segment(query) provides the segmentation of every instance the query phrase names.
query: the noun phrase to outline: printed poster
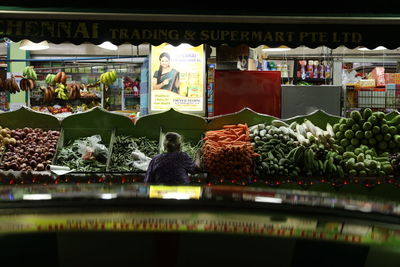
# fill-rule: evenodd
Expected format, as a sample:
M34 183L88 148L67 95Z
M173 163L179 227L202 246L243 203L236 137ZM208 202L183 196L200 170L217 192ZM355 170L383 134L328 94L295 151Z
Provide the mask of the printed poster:
M204 95L204 77L205 63L204 46L200 45L196 47L186 44L175 46L165 43L164 44L151 47L151 81L150 90L151 94L150 101L150 110L154 112L168 110L171 108L181 111L197 113L205 113Z

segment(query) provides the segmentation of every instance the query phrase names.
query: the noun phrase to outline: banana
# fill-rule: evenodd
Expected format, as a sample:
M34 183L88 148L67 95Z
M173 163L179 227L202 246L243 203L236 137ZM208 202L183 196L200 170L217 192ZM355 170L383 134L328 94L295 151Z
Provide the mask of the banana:
M111 79L110 75L111 73L110 72L106 72L105 76L106 84L109 85L111 84Z
M111 73L111 75L113 83L114 83L117 77L117 72L114 70L112 70Z

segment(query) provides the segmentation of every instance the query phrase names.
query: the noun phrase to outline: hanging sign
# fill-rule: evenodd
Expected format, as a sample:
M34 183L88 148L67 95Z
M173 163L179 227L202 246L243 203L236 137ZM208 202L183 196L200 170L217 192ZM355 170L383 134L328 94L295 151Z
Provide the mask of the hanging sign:
M200 45L196 47L186 44L175 46L165 43L158 46L152 46L151 50L150 71L151 69L150 98L150 111L155 112L168 110L171 108L182 111L204 114L205 108L204 100L205 96L205 80L204 76L205 68L205 61L204 46Z
M326 46L333 48L343 45L349 48L364 46L374 48L381 45L391 49L398 47L398 41L394 33L399 29L396 25L359 24L355 25L339 24L297 24L233 23L164 22L124 21L76 20L22 19L2 18L0 22L0 37L6 37L14 41L19 41L23 39L28 39L35 42L46 40L53 43L70 42L77 44L87 42L99 44L107 40L117 45L128 42L135 45L146 43L154 45L159 45L165 42L175 45L186 43L193 45L207 44L214 46L222 44L237 45L245 44L254 47L260 45L276 46L283 45L294 47L302 45L313 48L321 46Z

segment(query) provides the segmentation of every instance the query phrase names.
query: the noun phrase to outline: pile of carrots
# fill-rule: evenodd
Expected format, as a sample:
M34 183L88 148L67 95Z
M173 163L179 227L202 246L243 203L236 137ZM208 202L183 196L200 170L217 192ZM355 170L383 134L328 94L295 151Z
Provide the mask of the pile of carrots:
M237 180L249 177L253 174L253 158L260 156L260 155L254 152L254 149L250 142L249 131L247 124L238 124L236 125L224 125L223 129L217 130L207 131L203 140L204 140L202 158L204 167L209 172L212 177L223 180L226 179L233 180Z

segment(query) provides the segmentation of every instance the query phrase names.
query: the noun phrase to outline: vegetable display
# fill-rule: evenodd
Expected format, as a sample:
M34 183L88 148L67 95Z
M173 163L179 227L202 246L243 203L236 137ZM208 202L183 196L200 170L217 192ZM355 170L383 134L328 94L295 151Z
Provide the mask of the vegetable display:
M249 129L247 124L238 124L236 125L226 125L220 130L207 131L203 140L204 141L202 154L202 158L205 169L208 170L211 176L221 179L240 179L253 176L253 159L259 156L259 154L255 153L253 147L250 142Z
M255 159L255 166L256 164L255 174L260 177L271 176L285 176L292 175L296 176L300 174L301 169L294 165L293 158L287 156L296 146L296 133L285 123L277 120L273 120L272 125L269 125L262 123L250 127L250 139L254 148L256 153L261 155Z
M389 157L391 153L399 151L400 145L400 137L398 127L400 127L400 115L396 116L392 121L386 121L384 113L379 111L373 112L371 109L367 108L362 112L355 110L351 112L348 118L341 118L339 122L333 126L338 146L339 153L343 155L343 163L347 171L350 176L382 176L392 174L393 170Z
M56 161L57 165L66 166L74 170L78 171L97 172L101 172L106 171L106 165L108 156L108 150L106 146L101 143L101 138L95 135L95 136L80 138L76 140L71 140L61 149L59 153Z
M45 130L37 128L29 128L27 127L22 129L11 130L11 138L9 138L9 142L6 146L6 149L2 159L2 166L5 170L24 171L28 171L32 170L37 171L42 171L46 169L47 165L51 164L56 151L56 148L60 132L55 130Z
M159 153L159 146L158 141L151 140L145 137L135 137L120 135L121 136L116 136L110 161L109 171L134 171L135 169L132 165L133 157L131 156L132 152L138 150L148 157L152 158Z

